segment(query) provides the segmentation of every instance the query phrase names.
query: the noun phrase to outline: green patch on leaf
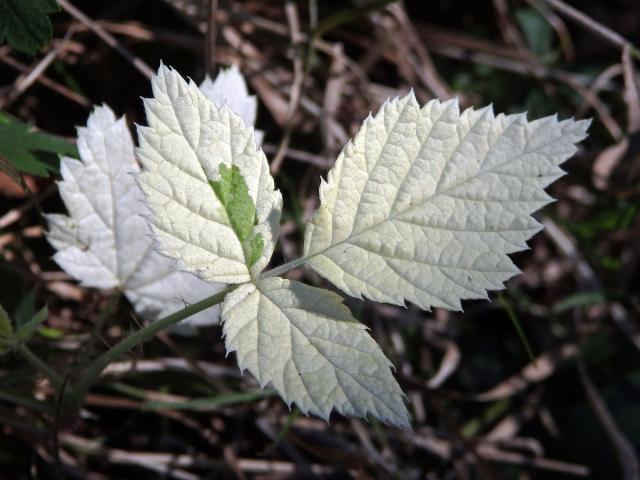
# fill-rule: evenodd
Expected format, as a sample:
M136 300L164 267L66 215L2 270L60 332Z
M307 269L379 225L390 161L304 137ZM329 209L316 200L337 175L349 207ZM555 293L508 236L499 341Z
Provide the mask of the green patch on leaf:
M220 179L216 181L211 181L210 184L221 203L232 228L242 244L248 266L250 267L258 261L262 255L264 248L264 241L260 233L252 235L253 229L257 221L256 208L249 194L248 187L237 165L228 166L223 163L219 166Z
M0 167L4 170L14 169L19 172L46 177L51 172L57 173L59 169L58 155L66 155L78 157L78 152L76 146L57 136L40 132L34 132L29 125L12 120L7 122L5 116L0 123ZM12 176L12 172L6 171Z
M248 264L250 267L256 263L260 258L264 250L264 241L261 234L258 233L249 240L248 245L248 249L245 249Z
M12 48L30 54L34 54L52 40L52 26L48 14L57 12L59 8L55 0L0 0L0 44L6 39Z
M255 223L256 213L256 208L249 194L247 185L238 167L233 164L230 169L226 164L221 164L219 170L220 176L220 180L211 182L211 185L218 198L221 202L225 210L232 228L241 241L247 240L253 229Z

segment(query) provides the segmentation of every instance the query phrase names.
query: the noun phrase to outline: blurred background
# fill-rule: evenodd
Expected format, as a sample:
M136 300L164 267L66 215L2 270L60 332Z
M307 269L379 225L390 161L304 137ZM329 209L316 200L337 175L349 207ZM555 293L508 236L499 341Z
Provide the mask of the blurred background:
M84 125L93 105L106 103L132 124L145 122L140 97L150 96L149 77L162 61L198 82L227 65L237 64L260 101L257 128L265 131L264 147L284 198L283 233L273 264L299 256L306 221L318 203L318 183L365 117L388 99L414 90L420 102L457 96L464 107L492 104L496 112L528 112L529 119L558 113L559 117L593 118L590 135L564 167L568 174L549 188L556 201L537 215L547 228L530 241L531 250L514 255L523 274L512 279L504 292L491 294L491 301L465 302L463 313L347 301L396 367L412 415L413 431L394 430L376 422L332 416L330 424L291 410L271 390L261 391L250 375L241 376L232 355L226 358L220 328L211 326L192 339L162 334L111 366L90 393L79 417L69 423L56 412L55 390L16 354L0 356L0 478L178 479L367 478L428 479L640 479L640 415L640 149L640 2L633 0L475 0L394 1L134 0L105 2L54 0L0 0L0 30L15 2L33 5L39 32L0 46L0 302L17 324L26 320L47 303L50 314L33 339L31 348L58 371L70 372L87 359L83 348L105 310L112 312L99 334L99 352L141 324L125 300L108 307L110 293L80 287L51 260L53 249L44 238L45 224L39 211L65 212L57 191L57 153L73 154L77 126ZM300 269L288 275L322 285L322 279Z

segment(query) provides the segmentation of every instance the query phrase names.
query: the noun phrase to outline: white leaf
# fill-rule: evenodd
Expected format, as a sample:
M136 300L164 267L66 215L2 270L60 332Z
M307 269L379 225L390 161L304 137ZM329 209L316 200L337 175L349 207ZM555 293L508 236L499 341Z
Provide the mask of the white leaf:
M273 277L242 285L227 296L222 309L223 328L227 352L235 351L241 370L248 369L258 380L262 386L271 383L289 405L293 402L303 411L328 419L332 408L343 414L363 417L370 414L388 423L408 427L408 414L403 401L403 395L390 370L390 364L379 347L369 335L364 325L356 321L337 294L298 282Z
M145 213L142 193L132 174L140 170L135 160L133 141L124 119L116 119L114 114L107 106L96 108L89 118L87 126L78 129L78 147L82 161L64 157L61 161L61 173L63 180L59 184L60 193L70 215L47 214L50 229L46 236L57 251L53 259L69 274L80 281L83 286L105 289L121 288L132 303L139 314L149 319L165 316L182 308L184 304L198 301L219 291L221 286L204 282L190 273L178 271L174 261L158 254L152 247L152 241L145 219L140 215ZM186 321L195 325L216 323L220 313L214 309L209 309Z
M555 116L528 122L525 114L495 116L491 107L459 113L457 101L431 101L421 108L412 94L387 102L376 116L368 118L354 140L345 147L320 190L321 205L307 226L304 253L313 269L350 295L401 305L408 300L426 309L434 306L460 310L460 299L486 298L487 290L500 289L518 270L507 255L527 248L526 241L542 227L530 215L551 201L543 189L564 173L558 166L576 151L575 144L585 138L590 121L558 120Z
M208 75L199 87L203 94L219 107L226 104L232 111L242 118L247 126L254 126L257 114L257 100L254 95L250 95L248 89L245 79L236 65L233 65L226 69L221 69L214 82ZM263 131L255 130L256 142L258 146L262 143Z
M149 127L138 127L139 141L138 157L144 168L139 180L151 212L149 220L162 253L179 261L181 269L192 271L205 280L227 283L241 283L249 280L263 269L269 261L277 240L282 203L281 193L275 189L264 152L256 148L252 128L225 106L219 108L206 97L192 81L188 83L174 70L162 65L152 80L154 98L144 100ZM227 216L209 182L219 179L218 170L221 163L237 166L247 184L250 196L256 207L257 223L253 231L263 236L264 244L263 256L250 268L246 264L242 244L229 224Z

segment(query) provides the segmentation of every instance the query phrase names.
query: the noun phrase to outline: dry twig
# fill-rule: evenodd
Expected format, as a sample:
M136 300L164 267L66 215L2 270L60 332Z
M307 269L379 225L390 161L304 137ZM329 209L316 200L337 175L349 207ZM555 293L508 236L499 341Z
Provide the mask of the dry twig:
M153 70L141 59L133 54L127 49L113 36L101 26L86 15L67 0L58 0L58 4L73 17L90 29L108 45L115 50L137 70L149 79L153 76Z

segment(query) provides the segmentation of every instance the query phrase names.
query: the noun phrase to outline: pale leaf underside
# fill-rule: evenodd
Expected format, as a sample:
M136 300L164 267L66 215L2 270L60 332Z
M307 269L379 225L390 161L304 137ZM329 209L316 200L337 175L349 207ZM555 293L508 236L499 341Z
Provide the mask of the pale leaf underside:
M519 271L507 255L527 248L526 241L542 227L530 215L552 200L543 189L564 173L558 166L576 151L575 144L585 137L589 121L558 121L554 116L528 122L525 115L495 115L490 107L460 112L456 101L431 101L421 108L412 94L387 102L377 115L366 120L361 130L340 155L320 191L321 205L307 226L304 255L312 268L350 295L401 305L407 300L424 308L438 307L460 309L460 299L486 298L488 290L502 289L505 281Z
M257 98L249 93L245 79L236 65L233 65L228 68L221 70L213 81L208 75L199 87L203 94L219 107L226 104L232 111L242 118L247 126L253 126L256 120L258 103ZM259 130L254 131L257 146L262 143L263 132Z
M144 100L149 127L138 127L140 146L137 154L145 170L138 177L151 213L149 220L162 253L177 260L181 268L195 273L205 280L227 283L241 283L249 280L265 267L273 251L278 234L282 200L280 193L275 189L265 156L256 146L252 127L246 126L244 121L225 106L218 108L192 82L188 83L174 70L161 65L158 74L152 80L154 98ZM211 186L219 177L219 166L223 163L229 166L237 166L246 182L251 199L256 207L256 224L253 230L254 236L261 235L264 241L263 254L250 268L247 264L242 242L231 227L225 211Z
M354 319L340 296L329 291L309 286L299 282L274 277L242 285L227 296L222 309L223 328L227 351L236 353L240 368L249 370L259 381L262 386L271 383L289 405L294 402L304 413L310 412L328 420L332 408L345 415L360 416L372 415L385 422L404 427L408 427L408 414L403 401L403 395L390 370L390 364L379 347L366 331L366 327Z
M195 302L218 291L220 286L204 282L190 273L177 271L175 262L157 253L153 248L146 221L141 215L145 213L142 193L132 175L140 170L134 158L133 141L124 119L116 119L109 107L98 107L90 116L86 127L80 128L78 134L78 147L82 161L64 157L61 162L61 173L63 181L59 183L60 193L69 212L69 216L57 214L46 215L50 226L47 237L57 251L53 259L68 273L85 286L104 289L121 288L140 315L150 319L167 315L180 309L187 303ZM212 324L217 322L218 314L215 309L209 309L187 320L191 324Z

